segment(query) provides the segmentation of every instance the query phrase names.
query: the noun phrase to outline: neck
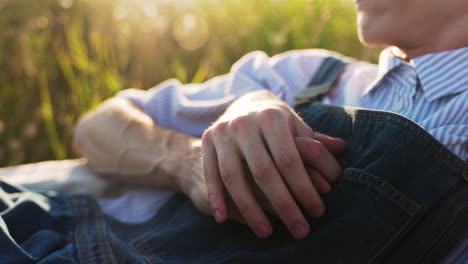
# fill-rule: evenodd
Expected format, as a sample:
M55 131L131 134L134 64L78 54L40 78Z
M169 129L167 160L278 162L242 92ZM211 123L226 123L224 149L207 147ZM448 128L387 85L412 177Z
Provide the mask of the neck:
M427 35L427 38L421 38L415 41L417 44L407 45L396 45L398 49L394 52L395 56L407 61L424 55L462 48L464 47L468 47L468 26L467 28L468 20L464 17L449 24L442 30L440 30L438 34L433 32Z

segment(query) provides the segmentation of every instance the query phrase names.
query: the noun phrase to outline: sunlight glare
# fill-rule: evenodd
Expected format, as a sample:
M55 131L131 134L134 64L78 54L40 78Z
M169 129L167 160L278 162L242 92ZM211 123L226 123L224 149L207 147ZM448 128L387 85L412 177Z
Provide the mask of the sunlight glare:
M175 22L173 34L178 44L183 48L187 50L193 50L197 49L201 47L205 44L208 39L209 35L209 31L207 22L201 17L193 13L187 13L182 17Z
M128 9L126 7L119 5L114 10L113 15L116 20L123 20L127 18L128 14Z
M67 9L71 8L73 4L74 1L72 0L58 0L58 3L62 8Z

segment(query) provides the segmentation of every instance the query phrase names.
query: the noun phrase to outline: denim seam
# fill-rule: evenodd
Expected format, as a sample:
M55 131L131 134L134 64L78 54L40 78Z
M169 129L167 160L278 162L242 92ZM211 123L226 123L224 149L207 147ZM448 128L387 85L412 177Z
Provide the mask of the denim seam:
M99 213L99 208L98 208L96 203L93 202L91 206L96 216L96 220L95 223L97 232L96 233L96 239L102 243L98 243L99 253L100 251L101 256L105 262L106 263L117 263L108 242L107 235L106 237L107 232L105 224L103 217ZM106 247L103 250L102 246Z
M99 216L96 213L95 205L94 204L90 204L90 208L93 213L94 219L95 219L94 224L95 229L94 230L95 238L96 242L95 240L97 246L100 258L104 261L104 264L106 264L108 263L102 248L102 244L104 241L102 238L102 236L99 222L100 222Z
M219 261L225 260L225 259L239 254L239 251L234 251L232 252L231 252L223 256L218 257L214 259L208 260L202 263L203 264L208 264L219 263Z
M88 259L86 260L93 261L90 254L90 250L88 249L89 241L87 234L87 213L88 209L83 206L82 197L73 199L77 213L76 222L78 223L76 229L75 236L77 252L80 261ZM84 240L87 241L83 246L81 236L85 236Z
M457 222L456 219L457 219L461 216L459 215L464 215L468 213L468 207L466 206L465 206L457 212L455 217L453 217L449 225L446 226L445 231L445 232L441 232L437 238L436 238L432 244L432 246L426 251L430 252L433 248L435 248L440 241L444 238L446 232L451 229L455 224ZM421 256L420 260L425 256Z
M117 262L109 247L105 229L103 226L104 220L99 213L99 209L94 201L86 197L75 197L73 199L77 213L76 222L77 220L77 226L75 235L77 254L81 263L96 263L100 261L98 264L105 263L117 263ZM95 255L93 251L90 247L90 245L96 245L98 249L98 255ZM90 230L94 232L94 236L89 234ZM102 248L103 243L107 250Z
M397 190L394 186L382 179L377 177L372 174L365 171L353 168L347 168L344 173L344 177L342 179L358 182L365 184L374 189L379 193L387 198L397 205L412 217L422 208L419 204L412 200L402 193ZM383 188L375 183L375 182L382 184L389 188L389 190L395 195L390 195L389 191ZM370 177L374 182L364 178L362 176ZM347 175L346 172L350 172ZM398 197L396 198L392 196Z
M375 263L374 261L392 244L393 244L396 238L400 236L400 235L406 228L411 222L413 219L414 218L409 218L405 223L398 231L398 232L394 234L392 238L369 260L368 264L369 263Z
M423 144L430 147L434 149L439 157L444 160L450 162L454 162L456 166L463 169L464 163L458 156L449 150L444 147L441 143L421 127L414 127L415 124L409 123L413 121L402 119L408 123L413 125L405 125L400 122L393 120L382 118L376 118L368 117L357 114L353 114L345 113L330 109L327 108L331 106L325 106L315 105L312 107L318 108L329 113L342 116L365 120L374 121L380 121L386 123L390 123L395 125L409 132L415 136L421 139ZM405 117L397 115L393 113L380 112L376 111L375 114L388 114L400 119ZM362 109L363 113L373 113L368 110ZM434 146L434 145L429 141L434 141L439 144ZM416 130L423 130L421 131L414 131Z
M131 241L131 243L134 243L141 242L145 244L149 239L152 235L151 233L146 233L139 236L138 236ZM166 220L168 221L172 221L172 219L177 217L177 214L173 214L169 219ZM158 228L157 224L156 226L154 226L152 230L154 230ZM161 213L159 212L154 216L156 217Z
M91 214L89 207L85 207L87 208L83 211L87 212L84 218L84 224L85 222L83 232L85 234L85 238L86 246L84 246L85 252L86 250L86 255L91 263L95 263L95 258L89 245L93 242L92 241L89 235L89 233L88 231L92 225L89 220L90 218L90 212ZM88 204L84 202L82 206L88 206Z
M160 264L162 263L159 258L155 257L153 257L155 254L151 252L150 251L146 245L143 240L139 240L134 242L133 245L140 256L144 257L149 263L156 263Z
M143 258L146 263L151 264L151 262L149 258L145 255L140 252L139 248L136 248L139 246L135 245L138 243L130 243L130 248L138 255Z

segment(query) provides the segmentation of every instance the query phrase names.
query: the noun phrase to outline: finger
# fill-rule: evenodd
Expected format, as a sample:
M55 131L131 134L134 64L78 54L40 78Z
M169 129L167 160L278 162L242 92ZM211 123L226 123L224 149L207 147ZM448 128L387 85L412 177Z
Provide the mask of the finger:
M322 143L316 140L305 138L301 138L297 137L299 138L295 138L295 144L300 153L302 158L306 164L316 169L326 178L329 183L334 183L338 179L341 174L342 170L338 162L328 151Z
M315 133L311 127L307 125L304 121L300 120L297 120L294 122L295 130L294 136L296 137L315 138Z
M215 218L216 222L221 223L225 221L227 217L226 204L224 199L223 188L222 182L220 176L217 156L216 151L213 144L211 136L209 133L204 133L202 140L202 155L203 173L207 190L208 196L210 202L211 210Z
M323 144L332 155L339 155L343 154L346 148L346 144L344 140L340 138L331 137L327 135L321 133L315 132L314 135L315 135L315 139Z
M326 194L330 192L332 188L331 187L331 186L323 176L318 171L313 168L309 166L306 166L306 169L314 186L320 194Z
M345 142L343 139L329 136L312 130L313 129L304 122L303 120L298 120L294 122L295 128L295 137L313 138L321 142L328 149L330 153L334 155L338 155L342 154L345 150Z
M290 193L265 147L262 139L259 135L255 133L241 142L240 147L245 157L256 184L261 190L279 217L288 228L291 233L295 238L300 239L306 236L309 232L310 228L306 220Z
M245 178L241 160L238 151L227 141L215 136L215 145L220 146L216 149L218 157L221 178L231 197L243 218L259 238L265 238L271 235L272 231L272 227L268 219L254 198Z
M226 206L228 214L229 219L230 219L241 224L248 226L248 224L241 214L239 210L232 199L232 198L227 191L226 196Z
M264 130L265 139L270 150L271 155L281 175L288 185L295 197L299 202L309 213L313 217L319 217L323 215L325 208L322 200L319 194L313 185L307 173L300 155L297 149L289 127L276 121L273 127L275 129Z
M306 165L305 167L308 174L311 180L313 185L320 194L325 194L331 191L331 186L323 176L318 171L311 167ZM318 135L323 138L325 135L315 132L306 123L301 120L297 121L299 122L295 122L296 126L296 137L302 137L314 139ZM331 146L334 147L336 146L332 144L336 142L332 142ZM303 154L299 153L301 156ZM335 138L331 138L332 140Z

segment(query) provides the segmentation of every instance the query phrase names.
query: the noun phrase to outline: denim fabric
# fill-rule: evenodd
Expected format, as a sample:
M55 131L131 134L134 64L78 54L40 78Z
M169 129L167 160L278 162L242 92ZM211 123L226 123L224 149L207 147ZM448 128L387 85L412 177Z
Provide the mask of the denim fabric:
M234 223L216 224L211 218L199 214L187 199L181 196L174 197L160 212L151 232L131 241L135 249L147 258L150 263L309 263L313 261L317 263L440 263L461 240L468 236L468 183L462 176L465 163L452 153L416 124L407 119L392 113L326 106L319 104L296 108L308 124L317 131L346 139L348 148L341 160L345 168L343 175L330 194L323 196L327 211L321 219L309 219L312 229L311 233L305 240L295 241L280 223L276 223L275 232L272 238L265 240L256 239L249 229Z
M346 139L347 151L340 160L344 168L343 175L331 192L323 197L326 207L326 214L321 219L309 219L312 231L308 237L300 241L294 240L283 225L274 219L275 231L271 239L259 240L247 227L231 222L216 224L211 217L200 214L185 196L176 195L164 206L154 218L145 223L132 225L121 223L104 215L92 198L82 196L68 197L51 193L37 194L1 183L1 202L0 263L191 263L332 263L440 263L468 237L468 181L462 177L465 163L412 121L392 113L313 104L295 109L315 131Z
M21 263L21 264L34 263L78 263L77 259L74 253L74 241L73 237L74 217L72 199L52 192L42 194L30 192L21 187L12 186L0 181L0 264Z

